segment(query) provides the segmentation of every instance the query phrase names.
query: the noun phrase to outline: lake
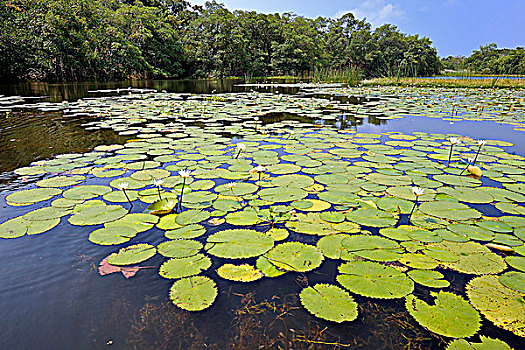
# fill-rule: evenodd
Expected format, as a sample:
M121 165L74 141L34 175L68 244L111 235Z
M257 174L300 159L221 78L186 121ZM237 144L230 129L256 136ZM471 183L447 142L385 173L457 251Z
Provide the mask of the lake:
M524 270L525 252L525 157L525 90L509 90L368 88L274 80L247 85L238 80L108 82L104 83L0 85L0 143L3 149L0 159L0 275L1 342L6 349L204 349L252 349L258 347L300 349L361 349L444 348L455 339L457 344L486 342L486 336L519 350L525 336Z

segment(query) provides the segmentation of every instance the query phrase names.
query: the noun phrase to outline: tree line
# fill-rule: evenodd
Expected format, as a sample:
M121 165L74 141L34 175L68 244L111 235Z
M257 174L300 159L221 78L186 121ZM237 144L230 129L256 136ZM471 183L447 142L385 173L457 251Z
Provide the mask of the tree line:
M466 71L480 74L499 75L525 75L525 50L522 46L514 49L502 48L498 48L496 43L488 43L490 44L480 46L479 50L474 50L469 57L459 56L450 56L442 60L444 69L455 71Z
M395 76L426 76L440 73L441 63L429 38L401 33L395 26L389 24L373 29L368 22L356 18L350 13L336 19L320 17L313 19L289 13L264 14L251 11L230 11L223 5L214 1L199 7L180 0L0 0L0 79L13 80L68 81L198 77L260 77L282 75L304 76L323 71L356 71L366 77Z

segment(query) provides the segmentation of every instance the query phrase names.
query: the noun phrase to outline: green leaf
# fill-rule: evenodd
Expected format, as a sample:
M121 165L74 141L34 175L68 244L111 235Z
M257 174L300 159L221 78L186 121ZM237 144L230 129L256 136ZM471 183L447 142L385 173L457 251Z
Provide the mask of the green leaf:
M127 265L134 265L144 261L154 256L157 251L155 246L149 244L142 243L140 244L136 244L125 248L121 248L117 254L108 258L108 263L112 265L120 266Z
M432 202L426 202L422 203L419 207L419 211L429 215L437 217L451 220L462 221L472 219L480 218L481 214L480 212L467 206L463 204L445 201L436 201Z
M300 299L303 306L312 314L317 317L330 321L340 323L346 321L352 321L356 319L358 314L357 308L357 304L349 294L340 288L334 285L324 284L316 284L316 285L308 287L302 290L300 294Z
M241 282L251 282L262 278L264 275L261 271L256 269L252 266L248 264L235 265L231 264L225 264L216 269L219 276L225 279Z
M203 247L201 243L197 241L183 239L185 240L172 240L161 243L157 246L157 249L160 254L166 257L173 258L182 258L192 256L197 254Z
M24 190L18 191L8 195L5 199L7 204L13 206L27 206L39 202L43 201L48 200L61 193L62 193L62 190L54 188L36 188L34 189Z
M189 256L182 258L177 258L171 259L163 263L160 268L159 273L162 277L169 279L177 279L196 275L208 269L212 264L209 258L202 254L194 254L196 255Z
M472 279L466 286L466 291L471 304L496 326L507 330L521 337L525 337L525 294L515 291L504 286L499 282L497 276L486 275Z
M274 265L280 269L289 271L304 272L313 270L320 266L324 258L322 253L317 247L297 242L288 242L277 245L266 254L267 259Z
M340 273L337 277L337 281L345 288L354 293L373 298L389 299L400 298L405 296L413 291L414 287L412 280L408 278L406 274L392 267L382 265L378 263L365 261L354 261L341 264L338 269Z
M254 257L264 254L273 247L274 242L272 238L254 230L241 229L237 230L228 230L220 231L208 237L205 249L208 253L218 257L234 259Z
M477 333L481 325L481 319L479 313L465 300L459 296L451 293L441 291L438 293L431 292L431 295L436 298L434 305L430 305L412 295L407 296L405 305L408 311L416 320L420 324L432 332L441 335L454 338L458 338L469 337Z
M169 296L173 303L180 308L189 311L201 311L211 306L218 294L216 284L210 278L203 276L195 276L181 279L175 282L170 289Z

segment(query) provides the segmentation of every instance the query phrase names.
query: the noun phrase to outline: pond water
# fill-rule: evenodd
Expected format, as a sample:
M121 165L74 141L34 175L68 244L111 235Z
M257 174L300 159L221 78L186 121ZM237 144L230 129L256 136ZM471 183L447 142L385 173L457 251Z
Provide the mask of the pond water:
M1 344L4 349L226 349L280 348L297 349L363 349L444 348L457 337L472 343L489 342L484 337L501 340L515 349L523 348L525 333L524 271L525 201L524 90L466 90L381 88L356 88L288 82L239 85L242 81L157 81L58 85L32 84L0 86L0 143L3 149L0 159L0 280ZM479 179L465 171L471 157L483 173ZM423 188L423 195L415 197L411 186ZM140 214L161 208L169 213ZM179 175L182 170L192 171L188 178ZM99 266L106 257L114 264ZM460 143L451 146L451 137L459 138ZM261 164L265 171L249 172ZM149 205L164 197L153 210Z

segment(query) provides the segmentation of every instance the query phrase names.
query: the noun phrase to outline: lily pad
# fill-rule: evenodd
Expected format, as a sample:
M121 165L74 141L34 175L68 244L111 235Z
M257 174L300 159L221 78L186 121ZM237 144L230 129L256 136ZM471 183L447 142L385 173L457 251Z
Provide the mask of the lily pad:
M276 246L267 253L266 257L269 261L280 269L290 271L303 272L310 271L320 266L324 258L322 253L317 247L310 245L297 242L286 242Z
M490 321L498 327L505 329L521 337L525 337L525 294L515 291L504 286L499 282L497 276L486 275L472 279L466 286L466 291L471 304L486 317Z
M436 297L434 305L430 305L412 295L407 296L405 305L408 311L416 320L420 324L432 332L441 335L453 338L460 338L469 337L477 333L481 325L481 319L479 313L465 300L459 296L451 293L441 291L438 293L431 292L431 296Z
M112 265L120 266L127 265L132 265L137 264L146 260L154 256L157 251L155 246L149 244L141 243L124 248L120 249L117 254L108 258L108 263Z
M218 293L216 285L210 278L203 276L193 276L191 277L181 279L175 282L170 289L170 293L169 294L170 298L175 305L184 310L191 311L201 311L211 306L216 298Z
M237 230L228 230L220 231L208 237L205 249L208 253L218 257L236 259L254 257L264 254L273 247L274 242L271 237L254 230L241 229Z
M202 254L196 254L188 257L171 259L163 263L160 268L159 273L163 277L169 279L175 279L192 276L196 275L208 269L212 264L209 258Z
M13 206L27 206L39 202L43 201L48 200L61 193L62 193L62 190L54 188L34 188L36 189L23 190L15 192L9 195L5 199L7 204Z
M225 279L240 282L251 282L262 278L264 275L261 271L248 264L235 265L233 264L224 264L217 269L217 274L221 277Z
M300 299L303 306L312 314L317 317L330 321L340 323L346 321L352 321L356 319L358 314L357 308L357 304L349 294L342 289L334 285L326 284L316 284L316 285L308 287L302 290L300 294Z
M433 216L446 219L460 221L479 218L481 217L481 213L478 211L467 206L463 204L445 201L435 201L433 202L425 202L420 204L419 210L424 213Z
M365 261L354 261L341 264L338 269L340 274L337 277L337 281L345 288L354 293L373 298L390 299L401 298L412 292L414 288L414 284L412 280L408 278L406 274L392 267L382 265L378 263Z
M203 246L200 242L192 240L183 239L179 240L170 240L162 243L157 246L157 252L166 257L173 258L183 258L192 256L197 254L201 250Z

